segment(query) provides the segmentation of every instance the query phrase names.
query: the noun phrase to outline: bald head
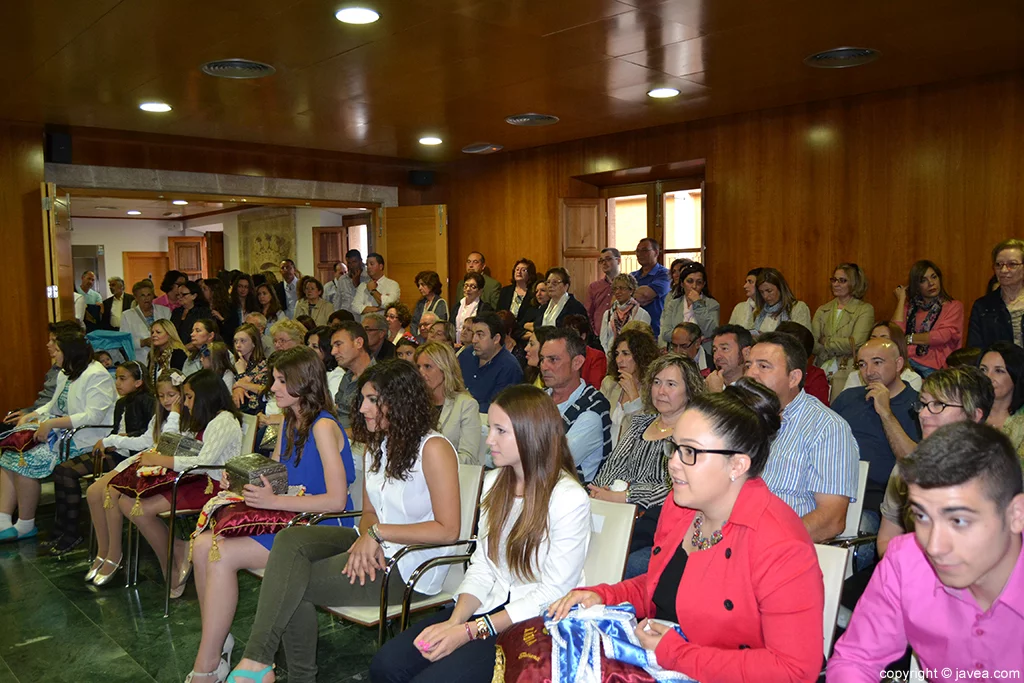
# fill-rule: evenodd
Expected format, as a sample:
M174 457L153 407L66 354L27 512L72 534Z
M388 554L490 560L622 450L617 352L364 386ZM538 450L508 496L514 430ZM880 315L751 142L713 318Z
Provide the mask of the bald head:
M865 385L873 383L880 383L887 387L892 394L898 393L904 386L900 378L903 368L903 360L900 354L898 346L891 340L883 338L868 339L860 348L857 355L857 365Z

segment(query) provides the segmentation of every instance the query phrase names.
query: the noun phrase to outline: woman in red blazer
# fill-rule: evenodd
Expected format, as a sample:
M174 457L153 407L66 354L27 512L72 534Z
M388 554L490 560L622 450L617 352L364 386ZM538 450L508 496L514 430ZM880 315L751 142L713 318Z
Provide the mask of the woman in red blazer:
M665 440L674 492L661 513L647 574L613 585L602 585L573 591L552 605L548 614L560 619L575 605L632 603L640 620L636 633L645 648L654 651L659 665L706 683L756 682L815 682L822 666L824 585L812 541L797 514L785 503L770 492L759 476L768 458L770 441L780 427L779 401L772 391L747 377L722 392L695 397L675 426L672 438ZM680 624L678 630L650 621L651 617Z

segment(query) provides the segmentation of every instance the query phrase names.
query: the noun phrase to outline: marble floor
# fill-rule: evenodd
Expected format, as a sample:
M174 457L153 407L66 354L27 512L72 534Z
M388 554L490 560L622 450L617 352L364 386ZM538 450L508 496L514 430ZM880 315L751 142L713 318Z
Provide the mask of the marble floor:
M169 618L163 618L163 588L155 558L147 549L143 552L138 589L127 590L119 580L100 589L82 581L89 562L84 548L62 559L39 553L36 541L0 545L0 683L122 683L181 683L192 667L200 636L200 615L193 582L180 600L173 601ZM332 619L321 613L318 660L321 682L365 681L370 660L376 649L376 631ZM237 642L233 662L238 662L249 634L259 594L259 580L241 573L239 605L232 630ZM287 671L279 665L279 680L287 682Z

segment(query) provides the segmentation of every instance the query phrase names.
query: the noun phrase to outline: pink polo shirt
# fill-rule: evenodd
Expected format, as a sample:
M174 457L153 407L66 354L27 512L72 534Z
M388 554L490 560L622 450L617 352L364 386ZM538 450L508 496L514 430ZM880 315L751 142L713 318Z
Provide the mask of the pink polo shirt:
M948 588L940 582L912 533L894 538L856 607L848 629L837 642L827 670L827 683L879 682L879 673L891 662L903 656L908 644L913 648L922 669L927 669L930 681L961 680L986 677L992 679L1000 672L1009 670L1024 678L1024 564L1019 557L1003 591L987 611L982 612L969 590Z

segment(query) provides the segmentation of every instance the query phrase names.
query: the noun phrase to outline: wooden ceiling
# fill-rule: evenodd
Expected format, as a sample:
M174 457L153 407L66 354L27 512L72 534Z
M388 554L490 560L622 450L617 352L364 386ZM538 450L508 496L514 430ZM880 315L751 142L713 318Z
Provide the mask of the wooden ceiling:
M464 145L485 140L514 149L737 112L1024 68L1024 3L1019 0L851 0L843 3L800 0L364 0L382 15L378 23L354 27L335 21L333 13L348 2L316 0L34 0L0 4L0 118L293 146L426 160L457 160ZM875 64L844 70L811 70L801 60L814 52L844 45L875 48L884 54ZM240 57L273 64L278 73L262 80L234 81L205 76L198 67L209 60ZM562 122L546 128L515 128L503 122L506 116L526 112L554 113ZM676 87L683 93L673 100L651 100L645 92L658 85ZM166 115L141 112L139 102L163 100L175 109ZM423 134L439 134L445 144L429 149L416 142Z

